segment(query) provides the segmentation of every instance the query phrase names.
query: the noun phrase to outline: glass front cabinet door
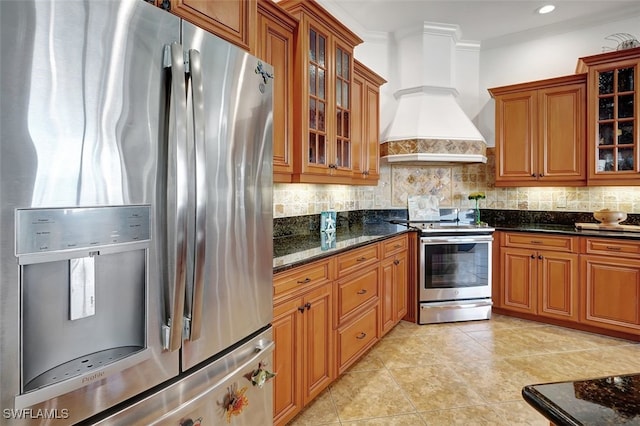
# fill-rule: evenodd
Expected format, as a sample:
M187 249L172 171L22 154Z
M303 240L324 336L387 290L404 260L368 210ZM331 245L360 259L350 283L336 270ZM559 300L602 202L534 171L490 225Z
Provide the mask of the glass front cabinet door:
M587 119L588 151L588 180L590 185L637 185L640 180L640 138L638 128L640 123L638 107L640 100L640 91L638 87L638 78L640 71L640 48L632 48L579 59L579 67L583 64L588 67L588 115Z
M327 183L350 183L352 174L353 163L351 118L352 114L351 95L353 80L353 50L356 45L362 43L361 39L338 21L314 1L282 0L278 4L299 20L297 33L296 74L293 105L294 111L294 182Z

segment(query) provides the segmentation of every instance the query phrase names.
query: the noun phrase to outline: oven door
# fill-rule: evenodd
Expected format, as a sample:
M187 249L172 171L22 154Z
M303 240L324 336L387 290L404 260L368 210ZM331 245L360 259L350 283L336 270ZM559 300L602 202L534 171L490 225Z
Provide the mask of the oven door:
M422 237L420 247L420 302L486 298L491 298L491 258L493 237L489 235L468 235L466 236L438 236Z

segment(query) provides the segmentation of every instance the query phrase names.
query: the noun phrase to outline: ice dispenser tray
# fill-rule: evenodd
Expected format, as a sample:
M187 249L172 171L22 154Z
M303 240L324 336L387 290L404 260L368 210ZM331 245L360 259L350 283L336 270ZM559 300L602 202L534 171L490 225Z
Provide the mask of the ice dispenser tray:
M124 369L146 358L147 262L150 234L150 207L146 205L80 208L30 209L16 209L16 252L21 270L21 386L23 395L19 396L25 404L41 401L81 386L84 378L109 369Z

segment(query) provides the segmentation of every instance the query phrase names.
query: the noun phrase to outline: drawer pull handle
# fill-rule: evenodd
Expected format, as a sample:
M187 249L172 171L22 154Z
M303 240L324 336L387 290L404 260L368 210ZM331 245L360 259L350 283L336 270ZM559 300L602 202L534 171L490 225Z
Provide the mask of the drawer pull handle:
M357 337L356 335L356 339L359 339L360 340L365 338L366 337L366 333L362 332L360 332L360 333Z
M362 295L366 294L367 292L367 290L366 289L362 289L358 291L357 294Z
M358 262L366 261L368 259L365 257L361 257L355 260Z
M620 251L621 249L621 247L610 246L606 246L606 249L614 251Z
M303 280L298 280L297 283L301 284L305 284L311 282L311 278L308 277Z
M537 240L531 240L531 242L529 243L534 244L541 244L544 242Z
M397 244L393 247L396 248L401 248L402 246L402 244Z

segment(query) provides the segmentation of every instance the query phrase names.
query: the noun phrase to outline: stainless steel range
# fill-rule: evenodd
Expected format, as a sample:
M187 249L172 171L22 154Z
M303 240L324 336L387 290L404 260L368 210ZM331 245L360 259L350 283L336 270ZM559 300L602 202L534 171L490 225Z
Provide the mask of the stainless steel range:
M492 235L495 229L487 226L477 226L473 224L473 210L441 209L439 221L396 221L421 231L418 265L419 273L418 291L420 310L418 322L422 324L489 319L491 315Z

